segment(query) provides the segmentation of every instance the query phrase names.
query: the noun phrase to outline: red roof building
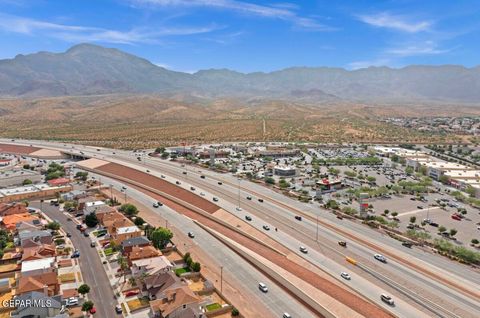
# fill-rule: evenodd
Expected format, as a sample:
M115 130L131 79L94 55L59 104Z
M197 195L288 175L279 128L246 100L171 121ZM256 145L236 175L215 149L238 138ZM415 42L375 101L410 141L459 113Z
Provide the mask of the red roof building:
M51 186L61 186L68 185L70 183L70 179L66 178L59 178L55 179L52 179L47 181L47 183Z

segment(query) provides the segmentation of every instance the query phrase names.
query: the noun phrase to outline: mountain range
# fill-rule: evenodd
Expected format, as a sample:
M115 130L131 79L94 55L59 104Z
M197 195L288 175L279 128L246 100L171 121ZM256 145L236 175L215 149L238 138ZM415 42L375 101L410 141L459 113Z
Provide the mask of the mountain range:
M357 101L362 102L454 102L475 104L480 102L480 67L469 68L455 65L432 66L416 65L397 69L385 67L372 67L351 71L340 68L320 67L295 67L267 73L259 72L246 74L226 69L201 70L193 74L173 71L158 66L144 59L119 50L90 44L79 44L62 53L41 52L27 55L18 55L12 59L0 60L0 97L8 98L19 97L23 98L112 94L156 94L168 96L185 95L201 98L213 99L218 98L258 98L315 102Z

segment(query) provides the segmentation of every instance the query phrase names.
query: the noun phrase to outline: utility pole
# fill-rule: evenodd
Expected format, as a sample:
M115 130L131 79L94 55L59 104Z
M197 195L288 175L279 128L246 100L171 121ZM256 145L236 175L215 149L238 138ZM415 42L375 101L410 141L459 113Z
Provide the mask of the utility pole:
M240 190L240 186L241 178L238 178L238 211L241 211L241 205L240 207L241 203L240 197L241 195Z
M221 276L220 287L221 293L223 293L223 266L220 266L221 271L220 276Z
M111 199L113 205L113 184L110 184L110 189L111 195L110 199Z
M318 242L319 227L317 226L319 225L318 222L318 218L319 218L317 214L316 219L316 241Z

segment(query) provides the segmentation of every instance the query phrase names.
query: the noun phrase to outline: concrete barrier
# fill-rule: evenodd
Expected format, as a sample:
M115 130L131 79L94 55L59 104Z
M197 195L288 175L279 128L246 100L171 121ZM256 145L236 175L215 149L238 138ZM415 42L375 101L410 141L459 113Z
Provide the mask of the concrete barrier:
M226 222L199 208L185 201L164 192L148 186L142 184L136 181L120 176L110 173L89 168L83 167L79 167L83 170L98 174L125 182L154 193L164 197L191 210L200 214L205 217L222 225L262 245L283 256L285 256L285 254L278 250L272 247L260 240L242 231ZM140 170L128 167L128 168L136 170L142 172Z
M296 286L284 276L262 262L257 258L248 253L223 235L197 222L196 223L218 239L263 272L267 274L278 283L311 307L324 317L327 318L335 318L336 315L312 298L302 290Z

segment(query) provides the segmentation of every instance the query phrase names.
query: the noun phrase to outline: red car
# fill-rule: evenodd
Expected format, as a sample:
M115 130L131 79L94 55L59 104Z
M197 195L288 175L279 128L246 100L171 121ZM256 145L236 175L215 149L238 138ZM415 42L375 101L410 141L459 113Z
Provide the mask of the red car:
M139 291L137 290L133 290L135 291L130 291L125 293L125 297L129 297L134 296L139 294Z
M450 217L455 220L461 221L461 217L455 214L454 214Z
M95 314L96 313L96 309L94 306L91 310L90 308L90 314Z

